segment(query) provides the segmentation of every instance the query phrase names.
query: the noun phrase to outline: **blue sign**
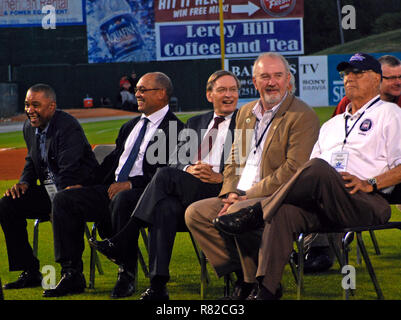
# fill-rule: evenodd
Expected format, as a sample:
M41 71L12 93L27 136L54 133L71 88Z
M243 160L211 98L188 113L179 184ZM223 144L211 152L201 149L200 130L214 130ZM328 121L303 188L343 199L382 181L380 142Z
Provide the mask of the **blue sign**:
M293 55L304 54L303 39L302 18L287 18L289 19L249 20L231 20L224 23L225 45L225 54L227 58L236 57L253 57L258 55L263 52L276 52L286 55ZM220 25L218 21L197 21L195 22L165 23L157 23L156 26L157 41L156 46L156 52L157 60L207 59L208 58L220 58Z

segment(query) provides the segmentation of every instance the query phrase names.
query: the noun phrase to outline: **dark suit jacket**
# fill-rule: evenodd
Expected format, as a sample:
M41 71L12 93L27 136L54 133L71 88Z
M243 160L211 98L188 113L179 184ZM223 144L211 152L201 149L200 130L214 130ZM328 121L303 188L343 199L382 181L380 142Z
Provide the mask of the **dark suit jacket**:
M71 115L61 110L57 110L50 121L47 133L46 144L46 151L48 159L48 166L55 176L55 184L60 191L68 186L78 184L87 185L92 183L94 176L94 172L98 165L89 143L79 122ZM38 178L42 184L44 179L44 174L42 169L38 141L35 133L36 129L31 126L29 120L24 122L23 133L28 151L24 168L21 176L20 181L26 182L35 186Z
M156 153L155 155L160 161L156 163L149 163L146 156L144 157L143 166L143 175L129 178L133 186L145 188L159 167L166 166L169 162L169 157L176 147L176 137L169 135L172 133L181 131L184 126L184 124L169 110L157 129L153 139L149 143L146 150L146 154L155 150L162 152L162 155ZM141 117L138 116L125 123L120 130L116 142L116 148L108 155L104 159L97 173L98 179L98 183L106 185L112 184L115 180L115 172L118 166L120 158L124 150L124 147L126 140L134 127ZM177 130L173 129L176 125ZM162 133L158 131L162 129ZM152 156L148 158L153 158L153 154Z
M177 149L184 148L186 149L186 154L189 158L190 150L197 150L200 145L205 134L209 124L212 120L214 115L214 111L210 112L192 117L186 122L185 128L195 130L197 135L197 140L190 140L188 135L184 141L184 138L186 135L184 131L182 133L183 137L179 138L179 143ZM233 142L234 136L234 131L236 119L236 115L238 110L235 110L232 116L230 123L229 128L224 145L224 152L223 152L220 164L220 173L222 173L224 169L224 164L226 160L230 154L231 146ZM172 166L181 170L190 163L181 162L179 158L177 164L172 164ZM175 159L178 158L176 151ZM196 143L196 146L193 144Z

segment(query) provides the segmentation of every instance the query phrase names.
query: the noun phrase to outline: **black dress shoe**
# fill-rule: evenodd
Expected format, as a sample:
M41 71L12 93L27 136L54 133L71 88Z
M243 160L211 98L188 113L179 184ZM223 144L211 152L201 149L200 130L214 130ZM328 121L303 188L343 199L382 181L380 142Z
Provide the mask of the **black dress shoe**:
M260 284L256 287L257 289L258 290L253 290L246 300L279 300L282 296L282 288L281 284L274 294L270 292L267 288Z
M6 284L2 287L5 289L18 289L27 288L38 287L42 285L42 274L38 271L34 272L30 271L25 271L20 274L20 275L16 281Z
M237 281L234 286L233 292L230 296L224 297L219 300L246 300L247 298L251 293L254 289L256 287L257 289L257 284L253 283L247 283L243 281Z
M130 274L127 271L123 270L125 271L119 271L118 276L118 278L114 288L113 289L111 294L111 298L120 298L132 296L135 291L135 280L134 276Z
M169 299L169 295L166 288L164 287L163 289L157 290L150 288L149 288L141 295L140 300L149 301L168 301Z
M54 289L48 289L43 292L43 297L59 297L64 296L70 294L78 294L84 292L86 286L86 282L84 276L81 272L73 271L67 271L63 273L61 279Z
M305 257L304 266L304 273L316 273L323 272L329 270L332 266L334 261L330 254L330 247L312 247Z
M250 231L258 229L264 226L263 211L260 203L259 202L254 205L244 208L234 213L228 214L215 218L213 221L214 226L219 230L225 233L232 235L236 235L244 233Z
M87 241L89 241L89 245L104 255L110 260L116 264L118 265L122 265L124 260L122 256L120 255L118 251L114 245L109 239L105 239L104 241L98 241L93 238L91 238Z

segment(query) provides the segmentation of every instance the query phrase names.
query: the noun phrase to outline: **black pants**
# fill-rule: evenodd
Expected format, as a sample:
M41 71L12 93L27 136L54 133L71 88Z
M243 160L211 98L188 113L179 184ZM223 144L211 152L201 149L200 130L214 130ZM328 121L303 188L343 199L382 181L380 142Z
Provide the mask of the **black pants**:
M27 270L35 269L39 271L39 261L33 254L32 249L28 240L28 234L26 229L27 225L26 219L35 219L39 218L45 220L49 219L51 211L51 202L44 187L38 186L32 186L28 188L26 193L19 198L15 199L11 197L3 197L0 201L0 221L5 237L8 255L9 265L10 271Z
M112 240L122 251L131 252L137 252L139 229L142 226L149 226L149 260L150 276L151 280L156 275L169 277L169 265L175 237L177 231L186 231L184 216L186 207L196 201L207 198L217 196L221 188L221 184L213 184L205 183L187 172L170 167L163 167L158 170L153 178L146 188L139 201L128 223Z
M98 185L76 189L64 190L56 194L53 203L53 227L55 254L56 262L69 265L71 263L76 266L82 265L81 261L84 248L84 237L85 223L89 221L98 222L99 232L102 237L109 237L116 233L127 223L134 208L143 191L143 188L135 188L119 192L112 200L109 199L107 191L109 186L102 185ZM136 257L127 253L127 259L130 268L136 264Z

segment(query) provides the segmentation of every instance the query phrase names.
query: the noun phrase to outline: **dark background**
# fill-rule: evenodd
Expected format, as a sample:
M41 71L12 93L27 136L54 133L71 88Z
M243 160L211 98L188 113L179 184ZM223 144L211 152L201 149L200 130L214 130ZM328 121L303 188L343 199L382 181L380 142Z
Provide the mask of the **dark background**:
M72 108L81 107L83 98L88 94L93 97L95 106L99 106L101 97L109 97L114 105L118 92L118 83L121 76L130 74L133 67L139 76L151 71L161 71L170 76L173 81L175 89L174 94L178 99L178 104L180 111L196 110L211 108L205 97L205 86L207 79L211 73L221 68L220 61L216 59L204 60L194 60L133 63L88 64L86 26L58 27L54 30L45 30L39 27L32 28L0 28L0 82L7 82L11 67L12 81L18 83L19 101L18 111L23 111L23 100L27 89L33 84L40 82L48 83L54 87L58 95L58 103L60 108ZM341 0L341 6L351 4L355 7L357 16L357 30L344 30L344 37L346 42L366 36L391 30L401 28L401 0ZM308 55L340 43L336 0L305 0L304 33L305 54Z

